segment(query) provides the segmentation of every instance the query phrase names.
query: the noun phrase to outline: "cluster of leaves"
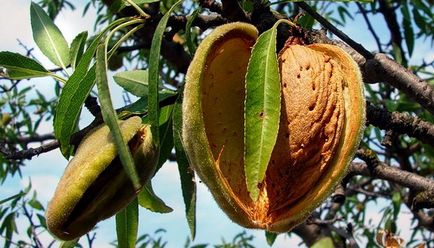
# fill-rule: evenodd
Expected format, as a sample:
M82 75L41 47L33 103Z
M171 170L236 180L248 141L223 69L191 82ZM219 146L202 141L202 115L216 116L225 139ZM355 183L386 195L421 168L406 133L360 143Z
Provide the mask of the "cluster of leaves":
M162 248L166 247L169 243L164 238L166 231L165 229L157 229L154 233L150 234L144 234L138 237L135 247L144 248L152 247L153 248ZM254 236L249 235L244 231L243 232L236 234L231 241L225 241L223 238L221 242L222 243L213 245L210 247L219 248L254 248L253 244ZM207 248L211 246L208 244L202 244L192 245L190 238L187 237L187 239L183 247L186 248ZM116 247L118 246L117 242L111 243Z
M0 235L5 239L4 247L9 247L12 245L18 247L23 247L30 246L34 243L37 247L43 245L39 239L39 234L47 229L44 214L44 207L37 199L37 194L34 190L31 194L31 184L30 184L18 193L5 199L0 200L0 219L1 223L0 230ZM24 220L27 222L25 226L27 225L26 236L19 235L19 238L15 238L15 234L19 234L20 229L16 222L20 217L21 221L20 225L22 225Z
M60 76L54 72L48 70L35 60L18 54L7 52L0 52L0 66L5 69L4 74L8 78L16 80L40 77L51 77L64 85L60 93L54 116L54 128L55 136L59 140L62 153L67 159L73 152L73 147L70 143L72 135L77 129L81 108L96 83L98 90L98 95L104 120L109 126L115 139L120 158L134 185L140 189L138 176L129 151L121 136L117 120L119 116L123 118L133 115L143 115L144 121L152 124L154 140L157 146L161 145L160 160L158 164L158 170L168 158L172 149L175 145L187 206L187 214L193 237L195 233L195 218L190 214L194 212L195 187L192 183L192 174L189 170L186 157L183 151L180 139L181 117L179 96L173 91L161 88L159 81L159 58L161 42L168 18L177 5L173 5L162 19L154 34L154 39L150 54L149 71L139 70L116 74L115 80L121 86L141 98L132 105L124 107L119 113L114 110L108 86L107 73L107 64L110 57L122 43L143 26L144 19L133 17L122 18L111 23L101 32L92 39L90 44L86 47L87 32L80 33L69 46L59 29L39 5L31 3L31 20L34 39L43 54L62 70L66 78ZM137 240L138 204L153 211L162 213L172 211L170 207L166 206L153 192L151 184L148 184L136 200L116 216L119 246L124 247L131 247ZM108 44L114 34L133 25L138 25L121 36L108 52ZM159 97L163 100L170 97L175 99L171 105L161 109L159 107ZM5 225L14 220L14 216L9 216ZM14 225L7 229L9 238ZM26 110L20 109L22 113L27 114ZM28 124L34 123L28 118ZM91 62L95 56L95 63ZM34 122L37 126L40 121ZM32 105L26 104L27 108Z

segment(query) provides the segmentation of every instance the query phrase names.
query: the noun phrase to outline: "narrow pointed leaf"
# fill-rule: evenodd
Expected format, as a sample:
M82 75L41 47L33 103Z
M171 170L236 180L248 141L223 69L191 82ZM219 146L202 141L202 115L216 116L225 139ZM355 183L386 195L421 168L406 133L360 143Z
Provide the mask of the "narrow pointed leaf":
M35 42L38 46L42 53L50 59L55 65L65 68L69 65L70 58L69 57L69 50L68 45L60 30L59 29L41 7L34 3L31 3L30 13L31 15L31 24L33 33L33 37Z
M17 199L25 195L26 193L21 191L21 192L18 193L12 196L0 200L0 205L1 205L9 201Z
M162 108L161 107L159 123L160 127L159 126L160 143L161 141L160 155L159 160L157 164L156 173L160 170L163 165L169 158L173 149L174 145L173 146L172 125L172 121L173 105L169 105Z
M56 138L59 140L62 154L67 158L71 155L71 149L70 140L73 133L77 131L78 122L82 106L85 100L90 93L95 83L96 74L95 73L95 65L81 78L71 77L68 81L61 93L54 120L54 129Z
M104 121L109 127L114 140L116 148L125 171L131 180L134 187L137 190L141 188L140 182L132 156L130 151L121 133L118 123L118 119L112 103L109 89L108 85L107 74L107 62L105 58L106 53L105 45L101 43L98 47L96 55L96 77L98 92L98 96L101 106L101 110Z
M165 204L163 200L156 195L153 190L151 183L150 182L144 186L143 190L139 193L138 198L139 205L153 212L160 213L168 213L173 211L173 209Z
M404 31L404 37L406 42L409 58L412 55L414 47L414 38L415 40L414 33L412 23L412 18L410 13L409 8L407 3L404 3L400 9L403 16L402 24Z
M202 10L202 8L200 7L193 12L191 16L188 17L185 30L187 31L185 32L186 38L186 42L190 56L193 56L196 50L196 46L192 39L191 34L191 27L193 22L197 17Z
M261 35L260 35L256 43L253 48L247 71L246 78L245 115L244 131L245 133L244 140L245 144L244 157L246 181L248 190L252 199L257 201L259 194L259 190L258 185L264 178L270 157L277 138L280 114L280 82L276 50L276 34L277 30L275 26Z
M127 248L134 248L136 243L138 231L138 219L139 215L137 198L131 202L128 206L116 214L116 231L117 235L118 247Z
M148 71L146 70L133 70L131 71L119 72L113 76L115 82L127 91L134 95L139 97L143 97L148 95Z
M149 63L149 77L148 81L149 85L149 95L148 99L149 117L151 125L151 130L154 137L159 137L158 130L159 123L158 94L159 76L160 60L160 56L161 44L164 32L170 15L173 11L182 1L177 1L161 19L156 29L153 37L151 46L150 50ZM158 148L160 143L159 138L155 138L154 141Z
M84 51L85 46L88 33L86 31L77 35L74 39L71 44L70 53L70 63L72 68L75 69L75 68L78 64Z
M94 65L88 72L88 68L94 56L98 44L104 33L100 33L84 53L74 72L70 77L61 92L56 110L54 121L54 130L56 138L59 140L61 147L61 152L67 159L70 154L70 141L71 135L75 132L82 107L87 97L90 93L95 83L95 69Z
M53 74L44 68L44 67L34 60L17 53L7 52L0 52L0 67L7 69L7 77L11 79L24 79L38 77L43 77L52 75Z
M265 231L266 240L268 245L271 247L274 243L278 235L277 233L273 233L271 232Z
M59 246L59 248L72 248L76 247L77 243L78 245L79 238L69 241L62 241Z
M179 98L175 104L173 116L173 137L176 154L176 158L180 175L181 186L185 208L186 217L188 225L190 230L191 238L194 239L196 232L196 186L193 169L191 167L186 154L184 150L181 138L182 136L182 104Z

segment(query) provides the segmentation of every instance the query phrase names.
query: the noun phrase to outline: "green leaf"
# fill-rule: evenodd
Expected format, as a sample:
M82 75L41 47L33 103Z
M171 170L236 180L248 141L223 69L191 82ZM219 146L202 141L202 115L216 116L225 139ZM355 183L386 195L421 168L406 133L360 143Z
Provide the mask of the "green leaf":
M347 23L346 22L346 20L345 16L347 16L351 19L352 19L352 15L349 12L346 7L342 6L338 6L337 9L337 11L343 24Z
M84 53L79 62L74 72L70 77L62 90L59 98L59 102L56 108L56 112L54 120L54 130L56 138L59 140L62 154L67 158L69 157L71 148L69 143L71 136L76 130L82 106L94 85L96 76L94 65L88 72L88 68L93 58L98 45L101 39L109 29L132 19L130 18L121 18L111 23L93 39L91 44Z
M69 241L63 241L59 244L59 248L72 248L76 247L77 243L78 245L79 238Z
M3 220L2 226L0 228L0 235L1 233L5 240L5 241L4 247L7 248L8 246L9 248L12 243L11 242L13 239L13 233L17 231L15 220L16 216L16 212L12 212L8 214ZM4 236L3 232L6 231L6 233Z
M138 217L139 215L137 198L131 202L128 206L116 214L116 231L117 235L118 247L127 248L134 248L137 239L138 227Z
M408 51L409 57L412 55L414 47L414 33L411 21L412 19L408 6L406 3L401 6L401 12L403 16L402 24L404 29L404 36L406 43Z
M168 213L173 211L173 209L166 205L163 200L160 199L154 192L150 180L144 187L138 196L138 201L139 205L153 212L160 213Z
M0 67L7 69L7 75L4 75L11 79L23 79L39 77L51 76L53 74L44 68L44 67L34 60L17 53L15 53L4 51L6 52L0 52Z
M56 138L60 141L60 148L63 155L68 158L70 154L70 141L71 135L75 132L78 122L81 109L87 97L90 93L95 83L95 65L88 72L88 68L94 56L98 44L104 33L103 31L95 38L83 55L75 70L68 80L61 92L57 106L54 121L54 130Z
M162 108L160 112L159 125L160 123L159 131L161 146L159 160L157 164L156 173L168 159L173 149L174 145L173 146L172 125L172 120L173 106L175 105L170 105Z
M35 191L31 200L28 201L28 204L33 208L37 210L44 210L44 208L42 204L37 200L36 196L36 194L37 196L36 191Z
M37 213L36 215L39 221L41 226L45 228L47 228L46 221L46 219L44 215L42 214Z
M418 8L413 8L412 11L414 19L414 21L416 25L421 31L422 33L426 33L427 27L427 21L421 14L417 9Z
M77 35L74 39L71 44L70 53L70 59L71 63L70 63L72 68L75 69L75 68L78 64L80 60L82 55L83 55L84 49L86 42L88 33L86 31Z
M66 69L70 62L68 45L60 30L59 29L41 7L36 4L32 2L30 8L31 20L31 24L33 33L33 37L35 42L38 46L42 53L48 58L56 65Z
M202 10L201 7L198 7L192 14L191 16L187 17L187 21L185 30L186 40L187 47L191 57L193 57L194 54L196 50L196 46L192 39L191 34L191 27L193 22L197 17Z
M410 2L415 5L414 6L418 9L422 10L428 17L433 18L434 18L434 14L431 7L432 7L432 3L431 6L427 5L424 1L418 0L414 0Z
M14 195L1 200L0 201L0 205L1 205L7 202L12 200L17 199L25 195L27 193L20 191L22 192L18 192L20 193ZM1 220L1 216L0 218Z
M115 143L116 149L117 150L124 169L127 174L131 180L134 187L137 190L141 188L140 180L130 151L121 133L118 122L118 119L112 103L109 89L108 84L107 75L107 71L106 48L104 43L98 46L96 54L96 77L98 92L98 96L101 106L101 110L104 121L108 126L110 130Z
M56 138L59 140L62 154L67 158L69 157L71 151L70 140L72 135L76 130L82 106L85 100L90 93L95 83L96 74L95 73L95 65L82 77L75 76L82 73L77 69L74 74L70 77L62 91L59 100L56 110L56 114L54 120L54 129Z
M266 240L268 245L271 246L273 245L278 235L277 233L273 233L271 232L265 231Z
M183 1L181 0L172 6L168 12L162 17L156 28L152 41L149 58L149 77L148 81L149 85L149 93L148 100L149 116L153 137L158 137L154 139L155 146L159 147L160 145L158 130L159 122L159 105L158 94L159 78L160 56L161 44L164 32L170 15L177 5Z
M117 0L113 1L109 8L110 12L113 13L117 13L123 9L128 6L132 6L125 0ZM136 4L142 4L158 2L161 0L131 0Z
M277 136L279 126L280 110L280 81L276 51L276 44L277 24L270 29L260 35L252 50L252 52L248 66L246 77L245 114L244 127L244 163L247 188L253 201L257 201L259 194L258 184L263 181L265 174Z
M182 192L185 208L186 217L192 239L194 239L196 232L196 185L194 177L194 172L189 162L186 154L183 147L182 140L182 105L181 100L182 99L178 98L175 104L173 118L173 137L176 155L176 158L180 175L181 186Z
M308 15L304 15L297 19L297 24L298 24L304 28L307 29L311 29L313 26L315 22L315 20L312 16Z
M402 201L401 197L401 193L396 191L397 192L393 192L392 197L393 208L393 212L394 220L396 220L400 211Z
M131 71L119 72L113 76L115 82L127 91L138 97L143 97L148 95L148 81L147 83L148 75L148 71L146 70L133 70Z
M402 56L402 52L400 48L396 43L392 43L392 51L395 59L397 63L402 64L404 59Z
M333 240L329 237L325 237L327 238L323 238L318 241L314 244L313 244L311 248L333 248L335 247L333 243Z

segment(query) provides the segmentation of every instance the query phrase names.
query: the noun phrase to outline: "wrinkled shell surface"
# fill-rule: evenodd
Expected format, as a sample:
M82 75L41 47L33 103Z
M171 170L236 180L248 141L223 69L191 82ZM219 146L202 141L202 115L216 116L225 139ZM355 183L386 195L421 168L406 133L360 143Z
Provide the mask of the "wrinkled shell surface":
M280 125L276 144L263 182L258 186L261 192L258 201L253 202L249 196L245 183L243 153L243 127L245 83L244 79L252 47L257 37L257 32L254 26L242 23L231 23L217 28L200 44L188 71L183 104L183 137L186 151L197 173L210 190L220 206L232 220L246 227L266 229L270 231L285 232L301 222L330 194L336 184L342 179L362 136L365 118L365 104L360 72L357 65L348 54L336 46L320 44L305 46L296 45L286 46L279 54L282 96Z
M95 129L86 136L77 148L76 155L69 163L56 189L55 194L48 206L46 214L48 230L62 240L69 240L79 237L92 229L98 221L105 219L113 215L124 207L135 197L136 193L127 175L124 171L116 151L115 145L107 125ZM141 124L141 117L133 117L119 123L124 140L129 141L129 145L135 157L136 167L143 183L152 175L157 155L153 148L149 127Z

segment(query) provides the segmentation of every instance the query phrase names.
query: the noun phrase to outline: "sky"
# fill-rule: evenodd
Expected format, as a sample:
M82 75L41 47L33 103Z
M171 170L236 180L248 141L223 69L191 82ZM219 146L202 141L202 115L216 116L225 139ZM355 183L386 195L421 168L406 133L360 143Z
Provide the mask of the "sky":
M163 238L168 241L167 247L178 247L183 246L189 234L184 214L184 207L176 163L166 163L153 180L154 190L174 211L168 214L157 214L144 210L140 210L139 234L151 233L162 227L166 232ZM203 184L198 183L197 220L197 231L195 244L207 243L212 244L218 244L222 239L229 241L237 234L243 231L255 236L254 243L257 247L266 247L264 231L247 230L230 221L213 200L209 191ZM23 187L27 186L30 179L34 190L38 191L38 197L45 205L52 196L56 185L67 163L58 150L56 150L34 158L23 167L23 178L15 177L8 180L2 187L0 191L0 200L16 193ZM55 68L38 50L32 39L29 12L30 0L0 0L2 11L0 18L0 51L12 51L24 54L24 49L18 45L17 38L28 47L35 48L33 54L48 68ZM77 33L87 30L91 35L96 14L92 7L85 17L81 15L84 1L72 1L77 7L76 11L65 10L60 13L56 22L69 44ZM94 247L105 247L116 238L114 218L110 218L98 224L98 232ZM348 35L369 49L374 50L376 46L371 36L366 32L359 32L366 27L364 23L360 18L353 25L343 29ZM52 90L54 82L48 79L35 79L24 84L33 86L47 96L53 96ZM414 62L423 58L428 60L434 58L434 53L429 45L419 41L415 47ZM290 238L286 235L279 235L273 247L295 247L300 243L300 239L294 235ZM379 206L368 206L376 211L368 211L368 215L375 223L382 217L378 212ZM40 128L41 133L52 132L52 122L46 122ZM400 226L411 226L408 216L405 212L399 222ZM89 115L84 114L80 127L85 126L90 120ZM122 104L121 94L114 94L113 99L116 104ZM44 233L40 235L44 242L49 242L51 238L48 233ZM113 84L111 86L113 92L121 92L120 88ZM386 29L380 25L375 25L380 33ZM25 230L20 229L20 223L17 224L21 235L25 235ZM379 20L373 20L374 25ZM4 240L0 239L0 246Z

